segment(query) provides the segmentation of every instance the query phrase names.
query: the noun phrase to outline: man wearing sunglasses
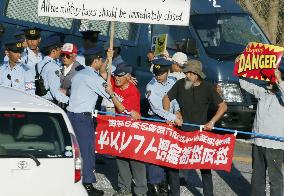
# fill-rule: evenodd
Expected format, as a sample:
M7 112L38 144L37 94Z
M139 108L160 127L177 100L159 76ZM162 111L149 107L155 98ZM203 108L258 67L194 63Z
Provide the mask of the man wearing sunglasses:
M71 43L65 43L61 49L61 55L62 69L62 73L60 76L61 87L61 91L64 93L68 96L70 96L71 84L71 80L76 73L81 70L84 69L84 66L80 64L80 63L76 61L78 50L76 45Z
M114 76L113 85L106 85L106 92L112 97L116 97L112 99L115 106L116 113L128 114L134 119L141 119L140 110L140 95L139 91L135 85L131 81L132 66L124 64L119 64L114 72L113 71ZM139 161L118 157L117 157L116 161L118 169L118 184L119 190L112 196L128 196L132 195L132 188L131 190L132 179L134 182L134 191L135 195L140 196L146 196L147 191L147 187L146 172L145 164Z

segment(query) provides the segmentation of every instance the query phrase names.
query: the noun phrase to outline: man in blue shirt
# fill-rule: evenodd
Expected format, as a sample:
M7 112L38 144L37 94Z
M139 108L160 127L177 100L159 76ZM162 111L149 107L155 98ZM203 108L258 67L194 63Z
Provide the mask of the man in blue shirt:
M35 90L35 86L34 81L33 72L20 62L21 54L22 50L24 49L22 44L24 40L18 39L20 40L14 40L5 44L6 49L9 60L1 66L0 67L0 85L15 88L24 91L29 94L34 94Z
M169 76L169 71L173 63L173 62L164 58L160 58L152 60L154 77L146 86L146 97L149 101L150 107L148 114L153 118L158 119L164 119L171 122L180 123L179 114L179 107L177 101L173 100L170 105L170 109L171 110L167 111L163 109L162 99L165 94L169 91L176 82L176 78ZM165 174L164 169L166 169L169 179L170 189L171 195L180 195L180 193L178 181L173 181L173 179L178 179L179 171L174 169L166 168L161 167L156 165L148 164L148 179L150 185L151 195L156 196L160 196L167 195L168 190L168 186L166 182L166 178ZM176 178L172 178L172 176L176 176Z
M79 48L78 53L76 60L77 61L81 64L81 65L86 66L84 54L85 50L88 50L92 48L102 48L102 45L98 43L98 37L100 33L100 31L88 30L86 31L82 31L81 33L83 37L83 47Z
M40 51L38 45L39 47L40 41L41 43L40 29L36 28L27 28L29 29L25 29L25 36L27 44L27 46L22 54L22 63L26 64L27 65L29 69L34 70L36 64L43 60L43 56Z
M85 54L86 65L85 69L80 70L72 79L71 90L71 94L67 111L68 116L71 122L77 138L81 153L83 161L83 184L87 191L89 195L97 195L95 196L103 195L103 191L95 189L92 184L96 181L93 171L95 170L94 149L94 129L95 131L94 124L96 123L92 117L92 112L95 108L96 103L98 99L98 96L102 96L103 98L115 100L117 98L113 95L110 96L105 90L104 85L106 81L106 76L105 65L102 58L102 52L97 48L91 48L93 49L86 50L84 54Z
M69 99L70 98L63 93L66 91L61 91L60 88L61 87L60 80L61 69L60 68L56 61L60 56L61 52L61 47L60 38L57 36L50 36L42 43L42 47L44 52L47 56L39 63L36 66L36 71L40 74L44 81L44 85L46 92L46 94L42 96L44 98L51 101L63 103L67 103Z

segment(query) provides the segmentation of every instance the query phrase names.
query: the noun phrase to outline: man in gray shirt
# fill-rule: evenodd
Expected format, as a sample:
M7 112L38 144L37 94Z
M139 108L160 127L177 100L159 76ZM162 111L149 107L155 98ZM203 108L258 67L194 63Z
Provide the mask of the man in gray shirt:
M258 99L258 103L253 128L255 133L284 137L284 83L282 80L284 75L282 69L275 71L276 83L263 87L257 85L248 80L240 77L239 81L242 88L253 95ZM253 162L253 170L251 183L252 185L252 191L251 195L256 196L266 196L266 168L268 170L270 189L270 196L283 196L283 177L282 168L283 158L284 142L269 139L265 139L255 135L253 138L252 156Z

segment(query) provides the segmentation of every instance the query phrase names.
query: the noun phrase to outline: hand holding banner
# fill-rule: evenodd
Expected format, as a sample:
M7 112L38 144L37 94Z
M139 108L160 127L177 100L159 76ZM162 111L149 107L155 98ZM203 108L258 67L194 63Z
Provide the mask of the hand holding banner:
M234 75L249 78L268 81L275 82L275 77L274 72L279 66L283 53L284 48L277 46L252 42L248 44L248 45L245 49L245 50L239 57L235 63L234 74Z
M231 167L235 141L235 137L233 134L219 135L204 131L186 132L181 131L172 126L165 124L153 122L132 120L130 118L122 117L103 116L98 115L97 119L98 123L96 130L96 144L95 148L97 153L106 154L137 160L158 165L179 169L209 169L230 171Z

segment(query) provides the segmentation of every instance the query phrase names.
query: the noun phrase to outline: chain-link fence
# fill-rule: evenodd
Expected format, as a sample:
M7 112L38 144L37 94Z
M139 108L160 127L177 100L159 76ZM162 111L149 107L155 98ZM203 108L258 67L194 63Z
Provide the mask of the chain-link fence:
M283 47L284 45L284 0L237 0L237 1L244 9L248 11L263 30L272 43L276 44Z

